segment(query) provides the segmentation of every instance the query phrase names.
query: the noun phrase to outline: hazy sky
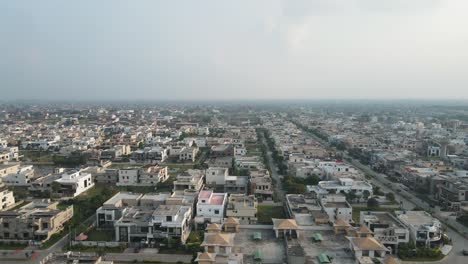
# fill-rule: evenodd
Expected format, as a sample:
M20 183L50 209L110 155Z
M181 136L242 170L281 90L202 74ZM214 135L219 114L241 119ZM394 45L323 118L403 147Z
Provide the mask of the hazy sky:
M309 0L183 1L173 0L159 1L77 0L73 1L25 0L2 0L0 6L0 99L109 99L113 100L136 99L234 99L401 98L468 98L468 0Z

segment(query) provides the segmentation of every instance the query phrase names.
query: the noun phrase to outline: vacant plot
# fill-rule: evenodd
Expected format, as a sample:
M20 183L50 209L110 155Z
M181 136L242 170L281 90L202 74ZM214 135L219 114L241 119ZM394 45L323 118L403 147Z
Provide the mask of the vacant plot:
M86 233L86 234L88 237L87 241L114 241L114 238L115 234L114 230L99 230L93 229Z
M272 224L272 218L285 218L284 208L281 206L275 206L259 205L257 209L258 223L261 224Z

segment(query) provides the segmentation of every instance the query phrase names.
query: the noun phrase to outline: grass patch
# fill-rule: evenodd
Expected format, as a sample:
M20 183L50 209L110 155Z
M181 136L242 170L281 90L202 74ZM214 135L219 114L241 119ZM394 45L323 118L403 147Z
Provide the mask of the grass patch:
M442 260L445 256L444 255L440 255L436 257L416 257L404 258L400 258L404 261L423 262L429 262L438 261Z
M114 238L115 234L114 230L99 230L93 229L86 233L86 234L88 237L87 241L114 241Z
M155 192L155 186L119 186L117 187L118 191L128 192L139 193L150 193Z
M396 210L398 210L398 208L389 208L379 207L375 208L361 207L358 206L354 207L353 205L352 218L355 223L359 223L360 221L360 212L363 211L385 211L393 213Z
M157 183L156 187L156 191L159 192L172 192L172 190L174 185L173 184L176 179L176 177L174 176L170 176L165 182L161 182Z
M126 247L93 247L80 245L76 245L74 246L68 246L65 248L69 251L91 252L106 253L120 253L124 252L125 248Z
M281 206L275 206L259 205L257 208L258 223L261 224L272 224L272 218L278 218L280 219L285 218L284 208Z
M17 243L13 242L11 243L1 242L0 245L0 250L12 250L23 249L27 247L27 244Z

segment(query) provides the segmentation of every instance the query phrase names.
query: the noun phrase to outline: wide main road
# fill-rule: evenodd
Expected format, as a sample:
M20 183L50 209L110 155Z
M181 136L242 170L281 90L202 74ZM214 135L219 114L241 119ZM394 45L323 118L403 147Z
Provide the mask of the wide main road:
M343 152L343 158L362 171L371 176L370 182L379 187L383 190L394 193L396 199L402 203L402 207L406 210L410 210L415 207L419 207L431 213L433 210L428 204L404 189L398 183L394 183L388 180L386 175L373 171L370 167L363 164L349 156L346 152ZM442 260L437 262L414 262L417 263L439 263L462 264L468 264L468 256L463 256L462 251L464 249L468 249L468 238L467 240L468 229L455 221L451 220L434 212L433 216L437 218L443 223L447 225L447 234L452 240L453 248L449 255ZM311 133L307 133L313 138L327 148L332 148L328 142L321 139ZM404 262L408 264L412 262Z

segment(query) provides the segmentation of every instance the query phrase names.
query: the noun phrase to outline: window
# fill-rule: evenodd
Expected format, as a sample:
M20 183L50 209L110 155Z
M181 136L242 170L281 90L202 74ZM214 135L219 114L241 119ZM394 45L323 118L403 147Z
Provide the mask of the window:
M215 215L216 214L219 214L219 210L214 210Z
M166 216L166 221L168 222L172 222L172 216Z
M9 228L9 223L3 223L3 227L5 228Z

